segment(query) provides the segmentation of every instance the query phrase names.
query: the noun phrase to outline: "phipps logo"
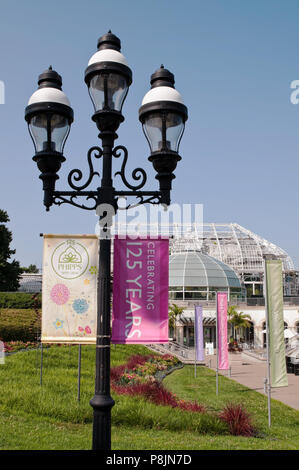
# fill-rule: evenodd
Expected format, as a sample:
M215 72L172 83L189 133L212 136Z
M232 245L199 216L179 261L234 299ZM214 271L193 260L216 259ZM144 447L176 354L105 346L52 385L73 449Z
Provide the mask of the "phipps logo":
M80 243L76 241L71 239L58 245L55 249L52 255L51 260L51 264L54 271L58 276L64 279L74 279L79 277L84 274L88 266L89 262L89 256L87 251L85 247Z

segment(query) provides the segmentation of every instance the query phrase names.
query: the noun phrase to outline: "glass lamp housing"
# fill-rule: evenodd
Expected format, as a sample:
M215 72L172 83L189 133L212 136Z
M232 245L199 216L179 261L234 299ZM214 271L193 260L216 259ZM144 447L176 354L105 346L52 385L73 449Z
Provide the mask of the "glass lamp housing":
M100 72L92 77L89 83L89 93L94 106L95 112L103 110L112 110L121 112L124 101L128 92L129 86L125 77L119 74L112 72L108 73L104 72Z
M69 121L65 116L57 114L40 113L33 116L29 123L29 131L35 147L35 152L52 151L63 153L64 146L70 130L70 125Z
M149 113L144 117L143 130L149 144L151 152L164 151L168 151L179 152L179 146L184 130L184 121L182 115L175 113L176 112L154 111L156 112Z

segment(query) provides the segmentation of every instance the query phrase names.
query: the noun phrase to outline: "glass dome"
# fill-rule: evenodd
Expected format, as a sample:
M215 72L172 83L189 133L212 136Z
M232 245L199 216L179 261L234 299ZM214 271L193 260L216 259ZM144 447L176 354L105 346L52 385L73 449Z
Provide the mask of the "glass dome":
M236 273L228 266L222 262L210 256L197 251L187 251L185 252L175 253L170 256L169 265L169 283L170 299L192 300L197 299L214 300L216 291L227 291L231 300L236 297L240 299L244 296L244 290Z
M251 231L235 223L209 223L197 224L165 223L143 224L139 223L138 228L139 235L156 235L170 236L170 253L174 255L188 251L199 251L225 264L234 271L247 292L247 299L251 297L263 297L264 255L271 254L282 260L283 272L283 287L285 296L299 296L299 271L295 269L293 260L284 249ZM129 233L127 224L118 223L114 233ZM132 232L135 233L136 223Z

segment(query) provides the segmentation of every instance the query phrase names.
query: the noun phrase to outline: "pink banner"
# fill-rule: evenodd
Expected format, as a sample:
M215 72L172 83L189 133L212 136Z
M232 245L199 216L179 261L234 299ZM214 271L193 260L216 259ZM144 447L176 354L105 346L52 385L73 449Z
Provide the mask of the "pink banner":
M168 299L169 255L169 240L160 238L154 239L143 237L133 239L129 237L123 238L115 237L114 242L113 302L112 327L112 343L121 344L137 344L168 343Z
M228 355L227 334L227 292L217 292L217 314L218 336L218 369L222 369L225 370L229 369Z

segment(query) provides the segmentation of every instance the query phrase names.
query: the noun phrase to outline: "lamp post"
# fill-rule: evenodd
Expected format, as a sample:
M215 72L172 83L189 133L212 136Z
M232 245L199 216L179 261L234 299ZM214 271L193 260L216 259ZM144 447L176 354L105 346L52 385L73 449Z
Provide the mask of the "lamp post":
M92 120L96 123L102 143L102 147L95 146L90 148L87 155L89 170L89 175L85 183L81 184L83 175L80 169L74 169L68 174L69 191L56 191L55 186L58 172L65 158L63 151L73 118L73 111L68 99L62 90L62 78L51 67L39 76L38 89L31 97L25 111L25 116L35 148L34 160L37 164L43 184L45 206L47 211L53 205L69 204L87 210L94 210L100 207L113 207L113 214L117 211L119 198L133 196L136 203L126 205L127 209L137 204L170 204L170 193L177 163L181 158L178 153L179 146L187 117L187 109L182 100L181 95L174 89L174 75L162 66L151 76L151 89L145 96L139 111L139 117L151 151L149 158L156 172L156 178L159 182L159 189L154 191L141 191L148 179L144 168L136 168L132 173L133 184L129 182L126 176L127 150L124 146L114 146L114 142L117 137L116 131L123 120L122 107L132 81L132 73L125 58L120 51L121 45L119 39L110 31L98 40L98 50L91 58L85 73L85 79L94 108ZM112 220L101 223L104 217L100 217L99 263L97 320L95 396L89 401L93 409L93 450L111 450L111 412L114 402L110 394L110 341L111 335L110 318L110 284L111 280L110 265L111 242L110 231ZM127 190L116 190L113 185L112 174L112 160L122 155L123 159L121 169L113 176L119 176ZM85 190L99 173L93 169L93 158L103 159L101 185L95 191Z

